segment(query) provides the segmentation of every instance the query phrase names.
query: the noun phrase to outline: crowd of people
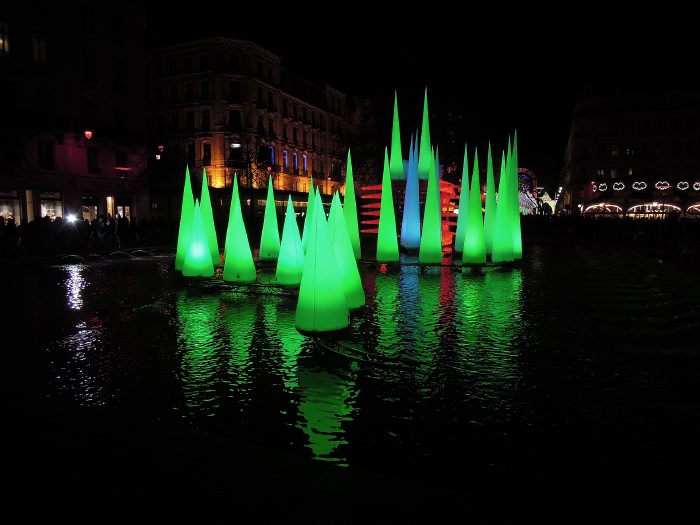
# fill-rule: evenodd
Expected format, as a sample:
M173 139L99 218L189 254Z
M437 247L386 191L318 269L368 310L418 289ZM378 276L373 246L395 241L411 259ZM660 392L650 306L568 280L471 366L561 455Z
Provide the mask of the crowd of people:
M169 226L155 217L131 220L118 214L114 217L109 214L99 216L91 221L87 219L57 217L53 219L47 216L35 221L23 221L18 226L13 219L0 216L0 256L55 254L107 250L118 250L124 247L159 244L170 241Z

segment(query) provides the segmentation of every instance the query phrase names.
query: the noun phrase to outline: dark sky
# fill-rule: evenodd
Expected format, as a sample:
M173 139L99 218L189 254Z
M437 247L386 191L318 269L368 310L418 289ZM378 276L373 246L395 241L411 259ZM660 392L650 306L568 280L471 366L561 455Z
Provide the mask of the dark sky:
M454 15L439 6L426 5L407 21L384 15L370 15L369 7L356 4L333 4L340 14L324 17L308 17L312 5L301 3L227 7L208 4L202 10L194 6L176 13L171 4L157 2L150 7L151 42L155 44L217 35L252 40L282 57L285 68L318 83L326 82L348 93L364 96L376 103L378 121L385 124L388 144L394 88L398 90L402 130L406 144L408 133L420 123L423 87L428 86L432 136L440 138L447 111L463 114L463 140L482 149L490 139L496 149L502 149L509 133L518 128L520 165L533 169L541 181L553 186L558 180L575 102L586 83L614 86L691 75L689 64L699 62L692 55L692 33L684 43L681 27L673 36L641 26L638 12L634 27L624 14L612 17L610 11L585 17L576 11L523 18L499 5L490 12L473 12L469 15ZM562 16L565 20L558 24L555 17Z

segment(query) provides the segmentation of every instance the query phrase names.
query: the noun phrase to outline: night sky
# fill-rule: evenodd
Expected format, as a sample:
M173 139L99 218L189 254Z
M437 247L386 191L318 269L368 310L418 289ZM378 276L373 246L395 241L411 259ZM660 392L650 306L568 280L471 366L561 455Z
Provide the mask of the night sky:
M601 17L566 14L573 19L559 25L543 21L532 24L514 15L504 21L504 10L475 14L467 20L440 9L424 13L399 28L399 18L389 19L370 15L358 5L348 3L349 12L341 16L329 16L325 20L298 13L299 4L289 3L287 16L271 6L215 7L216 11L188 9L176 14L168 4L150 6L150 41L152 45L217 35L252 40L282 57L282 65L296 74L321 84L326 81L340 90L370 99L377 109L377 119L389 145L393 91L397 88L404 145L411 129L419 125L423 90L428 85L432 137L439 143L446 131L444 124L448 111L462 115L462 124L456 133L471 146L478 145L482 159L489 139L496 150L502 149L509 133L518 128L520 165L534 170L540 182L551 189L558 181L575 103L586 86L593 85L613 90L626 85L673 82L693 74L684 63L692 48L681 30L669 37L637 25L629 26L630 20L623 15L612 18L610 11Z

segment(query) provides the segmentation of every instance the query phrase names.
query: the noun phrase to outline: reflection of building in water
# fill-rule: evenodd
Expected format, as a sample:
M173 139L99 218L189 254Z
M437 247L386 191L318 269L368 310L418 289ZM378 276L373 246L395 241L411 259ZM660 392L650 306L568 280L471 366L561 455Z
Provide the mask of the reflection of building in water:
M205 413L219 402L216 392L218 370L216 333L219 322L218 309L221 303L218 296L210 295L190 296L187 290L183 290L178 293L176 304L179 323L179 334L178 341L182 351L182 361L179 374L183 384L183 391L188 408L198 410Z
M343 457L338 449L342 445L347 445L343 423L352 419L352 398L350 379L344 379L332 373L315 369L300 367L298 373L300 402L299 407L300 421L298 425L308 437L308 446L313 453L315 458L340 464L346 466L347 458Z
M295 313L292 307L286 308L278 302L273 302L271 297L262 307L263 311L265 327L269 335L277 344L279 348L280 369L285 389L289 392L293 392L298 386L298 377L297 373L299 357L302 351L302 346L305 339L295 328Z

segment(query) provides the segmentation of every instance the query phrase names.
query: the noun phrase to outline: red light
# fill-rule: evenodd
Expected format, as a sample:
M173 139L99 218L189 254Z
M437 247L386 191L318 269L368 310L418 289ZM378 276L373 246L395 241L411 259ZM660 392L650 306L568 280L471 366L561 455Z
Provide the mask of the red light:
M90 130L85 130L84 133L85 138L88 140L92 139L93 136L93 132Z
M164 151L165 147L164 145L158 145L157 147L159 152L160 152Z
M269 165L267 168L268 173L269 172L273 171L272 170L272 169Z
M388 267L389 266L385 263L383 263L379 265L379 271L384 274L387 273Z

